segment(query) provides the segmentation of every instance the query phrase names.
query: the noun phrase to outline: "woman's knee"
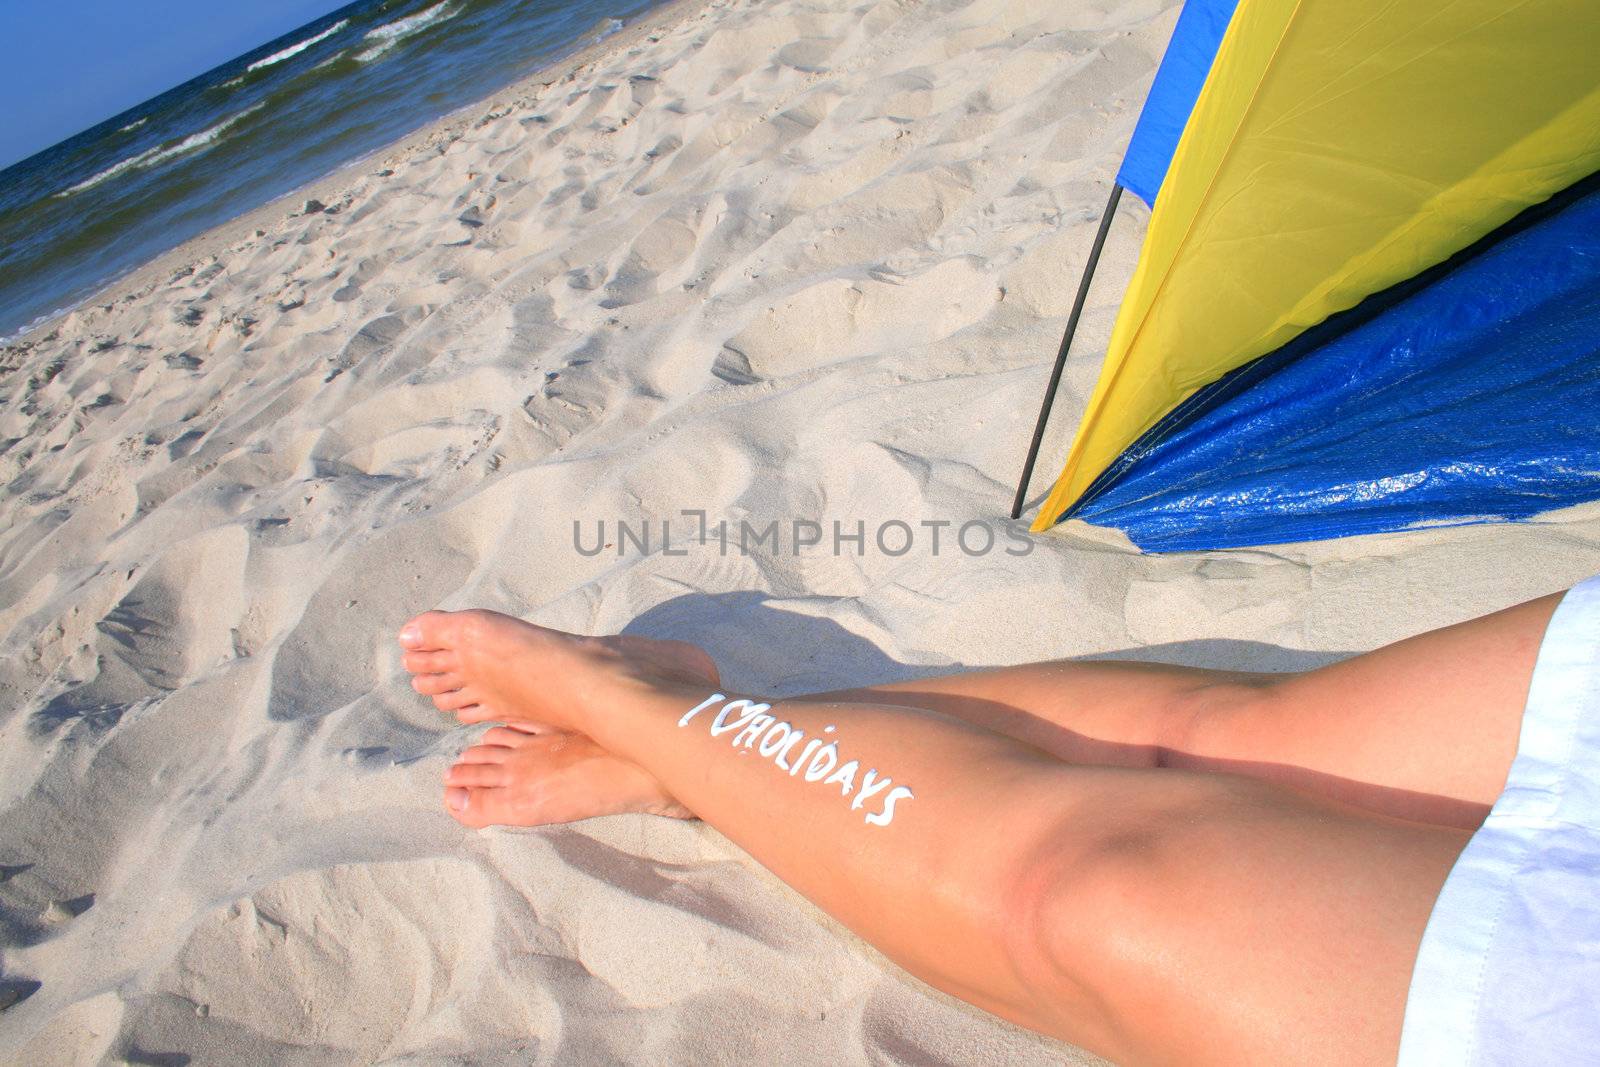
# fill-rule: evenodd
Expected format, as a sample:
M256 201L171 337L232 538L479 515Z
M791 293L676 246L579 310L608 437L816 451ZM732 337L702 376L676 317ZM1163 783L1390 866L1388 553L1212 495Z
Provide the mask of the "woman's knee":
M1018 971L1036 994L1040 1011L1051 1018L1050 1030L1113 1056L1134 1054L1140 1020L1181 994L1182 978L1172 967L1176 945L1190 942L1207 924L1206 912L1218 906L1217 877L1230 866L1230 839L1236 846L1243 824L1229 813L1251 802L1237 793L1254 793L1257 784L1178 773L1140 773L1139 788L1107 799L1103 815L1091 832L1075 831L1073 845L1044 857L1028 872L1011 913L1009 934Z
M1271 733L1280 727L1292 697L1286 682L1299 675L1242 675L1222 681L1210 682L1174 694L1165 719L1167 727L1158 747L1158 767L1218 770L1217 762L1246 757L1259 750Z
M1077 832L1072 850L1050 856L1032 875L1024 899L1032 965L1050 971L1061 983L1100 996L1106 983L1123 986L1143 968L1153 967L1174 933L1204 922L1204 911L1217 905L1214 882L1238 858L1241 834L1249 834L1251 812L1259 810L1266 785L1230 776L1161 774L1141 776L1140 788L1119 799L1111 798L1097 825L1089 833Z

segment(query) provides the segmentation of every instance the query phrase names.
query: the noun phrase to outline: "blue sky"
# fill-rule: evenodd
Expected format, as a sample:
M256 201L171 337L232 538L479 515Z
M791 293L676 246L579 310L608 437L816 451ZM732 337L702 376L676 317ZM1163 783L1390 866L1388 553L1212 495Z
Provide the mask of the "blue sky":
M0 106L6 118L0 125L0 165L1 169L337 8L350 0L153 0L0 0Z

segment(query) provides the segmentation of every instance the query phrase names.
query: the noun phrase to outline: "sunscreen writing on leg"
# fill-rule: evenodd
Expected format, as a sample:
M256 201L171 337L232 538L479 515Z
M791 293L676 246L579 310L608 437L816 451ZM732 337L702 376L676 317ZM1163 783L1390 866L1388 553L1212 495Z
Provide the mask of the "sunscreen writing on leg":
M883 794L880 808L864 812L864 821L871 826L888 826L895 816L895 805L915 798L911 788L893 784L893 779L872 767L863 772L859 759L841 760L837 739L806 738L804 731L770 713L772 705L741 698L730 700L723 694L715 693L689 710L677 721L680 728L689 726L702 713L721 703L708 725L709 736L720 737L733 731L731 746L742 754L753 751L758 757L772 762L777 769L807 782L838 786L842 798L849 800L851 810L860 810ZM831 724L823 729L824 734L833 734L837 728ZM797 756L790 756L804 742Z

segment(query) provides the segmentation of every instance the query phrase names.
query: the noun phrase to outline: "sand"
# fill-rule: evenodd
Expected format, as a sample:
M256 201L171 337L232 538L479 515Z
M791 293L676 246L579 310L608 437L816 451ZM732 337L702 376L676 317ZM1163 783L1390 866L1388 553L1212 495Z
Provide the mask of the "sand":
M1600 515L1582 508L1539 524L1442 529L1254 551L1148 557L1112 534L1068 526L1014 556L1021 527L1001 521L1097 215L1177 10L1170 1L720 0L674 10L573 67L507 92L316 189L325 211L281 203L178 252L5 352L0 384L0 693L0 1061L17 1064L443 1062L601 1064L1038 1064L1091 1059L927 990L810 907L708 827L628 815L535 832L463 830L439 809L441 773L477 731L454 728L407 688L391 636L418 609L484 605L567 629L683 637L710 648L733 686L779 694L1053 656L1114 654L1260 670L1304 667L1563 587L1597 569ZM1116 222L1033 493L1043 495L1087 394L1147 217L1136 203ZM777 548L690 543L684 509L781 530ZM965 522L997 538L982 554L951 545ZM817 521L824 543L793 551L793 520ZM650 521L649 552L618 535ZM834 521L867 544L830 544Z

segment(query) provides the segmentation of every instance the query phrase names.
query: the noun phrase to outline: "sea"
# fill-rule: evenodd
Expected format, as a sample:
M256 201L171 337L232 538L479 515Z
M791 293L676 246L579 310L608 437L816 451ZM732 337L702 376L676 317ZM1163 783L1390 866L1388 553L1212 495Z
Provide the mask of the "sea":
M662 0L359 0L0 171L0 340L14 336L79 303L105 285L184 241L397 141L423 125L485 97L622 28Z

